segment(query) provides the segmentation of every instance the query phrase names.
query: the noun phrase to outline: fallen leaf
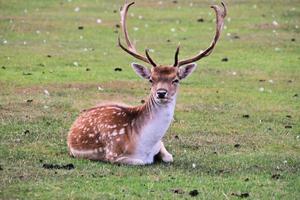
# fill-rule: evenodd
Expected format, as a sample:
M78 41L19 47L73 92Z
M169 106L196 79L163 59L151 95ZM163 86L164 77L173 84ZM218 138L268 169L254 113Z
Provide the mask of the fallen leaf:
M71 163L69 164L64 165L52 164L43 164L42 168L43 166L43 168L52 170L55 169L63 169L70 170L75 169L75 166Z
M242 198L246 198L250 196L248 192L243 192L245 193L231 193L232 196L236 196Z
M278 179L282 176L280 174L274 174L270 177L273 179L279 180Z
M220 61L224 62L228 62L230 60L226 57L225 57Z
M116 71L122 71L122 68L117 67L113 70Z
M285 125L286 130L287 129L291 129L293 127L290 125Z
M204 22L204 19L203 18L199 18L198 17L197 22Z
M198 195L199 194L198 190L193 190L189 192L189 195L193 197Z
M184 194L184 191L182 189L178 188L176 189L172 189L172 192L176 194Z

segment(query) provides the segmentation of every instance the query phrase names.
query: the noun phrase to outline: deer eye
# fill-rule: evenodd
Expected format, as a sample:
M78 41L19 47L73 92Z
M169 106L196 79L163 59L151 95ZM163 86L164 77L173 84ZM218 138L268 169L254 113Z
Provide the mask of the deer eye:
M180 82L178 81L180 80L176 79L172 81L172 84L178 84Z
M153 83L153 81L150 77L149 82L152 83Z

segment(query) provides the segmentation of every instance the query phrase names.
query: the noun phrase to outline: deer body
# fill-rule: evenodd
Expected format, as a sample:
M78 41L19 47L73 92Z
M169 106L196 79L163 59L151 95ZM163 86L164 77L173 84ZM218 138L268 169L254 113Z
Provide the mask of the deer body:
M147 49L145 52L146 56L139 54L129 38L126 26L126 17L129 7L134 4L125 2L125 6L121 9L121 25L128 48L122 45L119 37L119 46L126 52L138 59L152 65L151 69L135 63L131 64L133 68L138 75L151 83L151 91L148 99L144 105L133 107L123 106L116 104L98 106L82 112L73 124L69 132L67 140L70 155L76 157L94 160L107 161L113 163L120 163L136 165L141 165L153 163L154 156L158 154L164 162L173 162L173 157L165 148L162 140L170 125L174 114L178 86L180 81L192 73L197 66L194 62L211 54L219 38L226 13L226 6L222 3L224 10L217 6L212 6L216 13L217 19L216 34L210 46L205 50L193 57L189 59L178 61L179 47L177 49L175 55L175 61L173 66L167 66L157 65L151 58Z
M150 98L144 105L135 107L127 107L116 105L108 105L96 107L82 113L75 122L71 128L68 138L68 144L71 156L86 158L93 160L100 160L114 162L130 161L130 164L149 164L153 162L153 157L159 153L163 145L161 141L172 121L175 107L175 99L168 104L161 105L154 103L150 96ZM172 161L172 156L163 154L161 157Z

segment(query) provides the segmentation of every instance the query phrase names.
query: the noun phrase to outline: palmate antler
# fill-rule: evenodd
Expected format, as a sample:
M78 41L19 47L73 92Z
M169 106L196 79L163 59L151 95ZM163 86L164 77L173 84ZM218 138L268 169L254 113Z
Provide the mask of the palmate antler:
M212 41L210 46L205 50L200 52L200 53L193 57L188 59L178 61L179 50L179 46L177 47L174 60L175 60L173 67L179 67L190 63L195 62L211 54L220 36L224 23L224 18L226 17L227 11L227 10L225 5L223 1L221 4L222 4L223 8L220 7L216 5L210 6L215 10L216 16L216 32L213 41ZM146 57L142 55L137 52L135 47L131 42L129 38L126 24L126 20L129 7L135 3L133 2L129 3L125 0L125 5L121 8L120 12L121 18L121 26L128 48L122 45L121 41L120 40L120 36L118 39L118 43L121 48L126 52L136 58L150 64L154 67L158 66L157 65L151 58L147 49L145 51Z
M125 0L125 2L124 6L120 9L121 21L121 26L122 30L124 33L124 35L128 48L122 45L121 41L120 40L120 36L118 39L118 43L119 45L123 50L131 55L136 58L150 64L155 67L157 66L156 64L151 58L149 54L148 49L145 50L146 57L142 55L137 52L135 47L131 42L128 35L127 27L126 22L128 10L130 6L134 4L134 2L129 3Z

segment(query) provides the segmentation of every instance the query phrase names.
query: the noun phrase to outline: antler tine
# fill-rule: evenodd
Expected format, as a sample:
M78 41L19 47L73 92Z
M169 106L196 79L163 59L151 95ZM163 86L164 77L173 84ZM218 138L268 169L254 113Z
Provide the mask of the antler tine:
M125 3L123 7L121 7L120 12L121 18L121 22L122 30L124 33L126 42L130 50L131 49L133 50L136 51L135 47L132 44L129 38L127 29L126 25L127 15L130 5L131 6L136 2L127 3L127 0L125 0Z
M127 0L125 0L125 3L123 7L122 6L120 10L121 20L121 26L122 30L124 33L125 40L128 47L127 49L121 42L120 37L119 35L118 40L118 45L126 52L136 58L152 65L155 67L156 65L148 54L147 57L146 57L142 55L137 52L135 47L130 40L129 37L127 29L126 18L127 20L127 14L130 6L131 6L136 2L127 3Z
M227 14L227 10L226 6L223 1L222 3L223 9L216 5L210 6L215 10L216 14L216 32L213 41L212 41L210 46L205 50L200 52L200 53L193 57L189 59L179 61L178 66L180 66L194 62L195 62L203 58L204 57L209 56L212 52L220 36L224 23L224 18L225 18Z
M175 58L174 59L175 61L173 66L176 67L178 66L178 57L180 48L179 44L178 46L175 53Z
M152 65L152 66L156 67L157 65L152 59L149 54L149 49L147 49L145 50L146 56L147 58Z

